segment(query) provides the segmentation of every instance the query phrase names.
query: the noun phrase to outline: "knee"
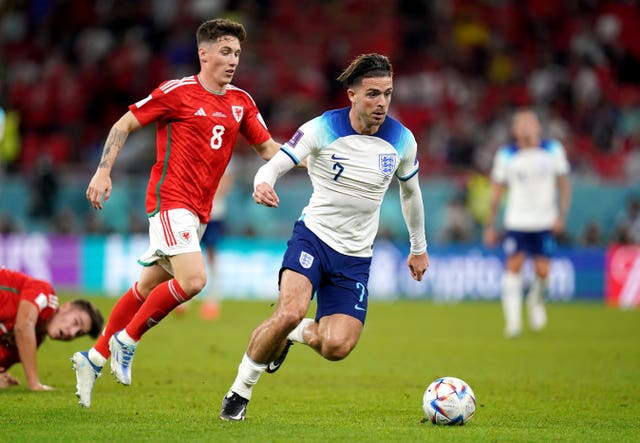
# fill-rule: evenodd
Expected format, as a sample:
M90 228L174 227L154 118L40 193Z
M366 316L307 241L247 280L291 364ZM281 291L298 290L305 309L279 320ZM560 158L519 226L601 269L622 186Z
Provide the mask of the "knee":
M295 328L302 320L304 317L305 313L298 310L290 309L282 309L277 315L277 322L281 327L285 331L289 332Z
M206 285L207 281L206 273L199 273L190 276L182 281L178 281L183 291L190 297L197 295Z
M146 299L151 291L153 290L155 286L147 285L144 284L140 282L138 282L135 288L135 289L137 293L141 298L146 300Z
M348 342L329 341L322 343L321 350L321 355L326 359L332 361L339 361L347 357L356 345Z
M543 262L537 265L535 270L536 272L536 276L541 279L543 280L547 279L549 275L550 267L548 263Z

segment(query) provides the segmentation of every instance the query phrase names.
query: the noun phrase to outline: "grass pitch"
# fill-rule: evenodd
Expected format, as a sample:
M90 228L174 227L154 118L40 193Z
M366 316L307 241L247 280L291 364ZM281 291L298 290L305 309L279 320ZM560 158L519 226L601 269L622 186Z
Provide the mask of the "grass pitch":
M22 386L0 391L0 440L8 442L162 442L262 442L317 441L392 442L433 441L471 442L522 441L533 442L640 441L640 311L622 311L597 304L550 304L548 329L538 335L527 331L516 341L503 338L500 304L467 302L448 306L425 301L370 302L368 319L358 347L342 362L326 362L305 345L294 344L282 369L274 375L264 373L255 390L244 422L222 422L218 417L222 397L232 382L252 329L272 312L271 302L225 301L219 320L209 322L199 318L197 301L183 315L172 314L143 338L134 361L132 386L120 386L106 368L96 385L91 409L81 409L75 396L75 378L69 358L74 351L88 349L93 342L86 337L69 343L46 341L38 354L41 381L57 388L56 392L28 392L20 364L10 371L22 380ZM467 380L476 394L477 406L475 417L464 427L439 427L422 422L422 394L432 380L446 374ZM96 298L105 313L110 312L114 299Z

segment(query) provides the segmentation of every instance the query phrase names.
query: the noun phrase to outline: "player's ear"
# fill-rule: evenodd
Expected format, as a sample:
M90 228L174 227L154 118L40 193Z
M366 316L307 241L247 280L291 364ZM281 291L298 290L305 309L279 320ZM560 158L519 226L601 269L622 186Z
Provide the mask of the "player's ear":
M352 104L355 104L356 102L356 91L352 88L348 88L347 90L347 94L349 99Z

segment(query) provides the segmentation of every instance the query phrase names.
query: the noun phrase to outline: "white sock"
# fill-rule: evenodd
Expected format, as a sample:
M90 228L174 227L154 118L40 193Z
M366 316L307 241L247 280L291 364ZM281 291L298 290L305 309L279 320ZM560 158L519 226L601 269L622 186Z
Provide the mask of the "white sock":
M527 296L527 300L529 304L534 304L544 302L544 299L547 288L547 280L539 277L535 277L528 292Z
M510 272L505 272L502 281L502 295L501 299L505 323L505 333L509 336L514 336L520 334L522 327L522 280L519 274Z
M117 339L121 341L123 343L130 346L136 346L138 343L138 341L133 339L129 335L126 331L126 329L124 329L117 333Z
M91 362L95 365L99 367L103 367L106 363L107 359L103 356L96 350L92 347L88 352L88 357Z
M314 319L310 318L304 318L296 327L295 329L288 334L288 339L292 340L292 341L305 344L304 335L304 331L307 325L314 322Z
M231 391L236 393L248 400L250 400L252 395L252 387L256 384L260 377L267 367L267 364L260 364L253 361L245 351L245 353L238 368L238 373L236 378L231 387Z
M532 329L537 331L543 329L547 322L547 316L544 301L547 288L547 279L543 279L536 277L533 282L527 295L527 307L529 318L529 324Z

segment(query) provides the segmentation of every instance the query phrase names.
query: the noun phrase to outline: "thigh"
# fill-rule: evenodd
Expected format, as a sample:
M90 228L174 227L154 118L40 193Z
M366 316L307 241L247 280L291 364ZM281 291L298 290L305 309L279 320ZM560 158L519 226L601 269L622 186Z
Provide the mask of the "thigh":
M503 250L506 257L505 266L508 271L516 273L520 272L528 255L531 254L531 237L530 233L511 230L507 232L503 241Z
M137 286L138 291L142 297L146 298L151 290L160 284L172 278L172 275L162 267L154 264L154 265L143 267Z
M182 253L169 258L173 272L173 274L179 282L186 282L195 279L205 278L206 276L204 259L203 255L199 250L198 252Z
M313 289L311 281L304 275L290 269L284 269L281 274L280 283L280 291L278 303L275 311L281 311L296 312L303 316L305 315L309 307L313 293Z
M534 266L535 272L537 276L544 279L548 276L550 269L550 259L545 256L536 256L534 259Z
M521 270L527 257L526 253L522 252L517 252L507 257L505 263L505 268L510 272L515 273L519 273Z
M315 292L321 280L324 269L323 261L326 261L323 250L323 245L319 239L301 222L296 222L293 232L287 243L287 248L284 254L281 268L279 286L286 270L293 271L299 275L304 276L311 283L311 293Z

